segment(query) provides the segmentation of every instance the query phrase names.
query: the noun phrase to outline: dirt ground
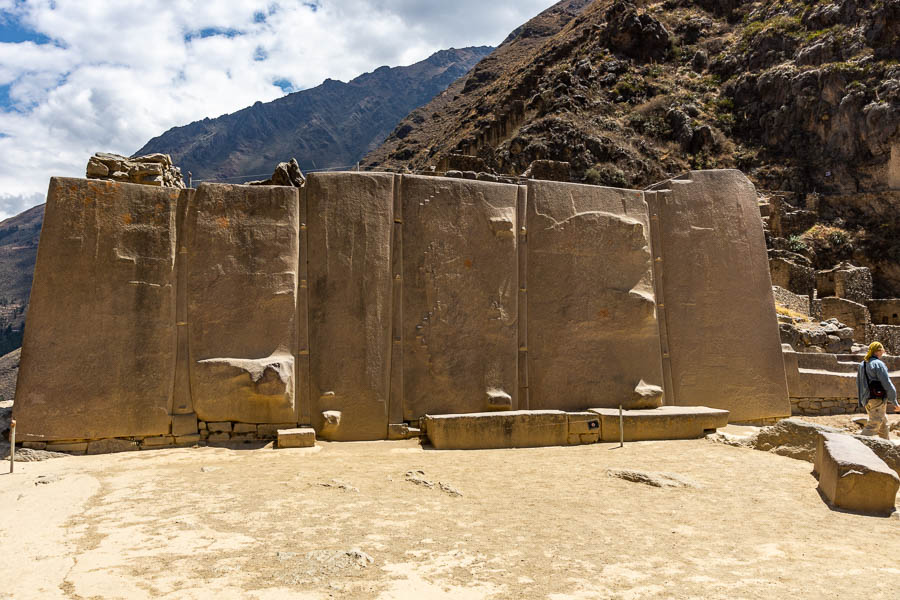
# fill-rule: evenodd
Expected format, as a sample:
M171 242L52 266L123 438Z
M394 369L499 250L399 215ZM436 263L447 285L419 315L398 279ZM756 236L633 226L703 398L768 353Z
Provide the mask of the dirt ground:
M15 474L0 476L0 539L2 543L0 598L112 598L397 599L452 598L456 600L497 599L774 598L897 598L900 594L900 519L859 516L830 509L818 494L810 463L702 440L554 448L475 451L426 451L413 442L321 443L318 448L296 450L193 448L65 458L17 465ZM693 482L697 487L659 488L607 476L607 467L667 472ZM431 484L409 482L409 471Z

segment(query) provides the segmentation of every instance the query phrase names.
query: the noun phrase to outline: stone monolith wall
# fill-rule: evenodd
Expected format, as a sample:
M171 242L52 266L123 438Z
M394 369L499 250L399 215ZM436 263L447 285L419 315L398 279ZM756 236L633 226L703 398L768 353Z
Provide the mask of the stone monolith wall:
M536 181L523 186L410 175L343 173L311 175L305 188L202 184L198 190L167 190L127 184L65 179L52 179L24 343L15 411L20 439L65 442L111 438L144 439L144 445L219 439L271 434L274 425L310 424L326 439L353 440L387 438L389 424L413 421L427 414L505 410L615 407L631 398L640 383L664 388L664 403L728 408L737 421L787 416L790 410L755 190L739 171L695 172L645 192Z

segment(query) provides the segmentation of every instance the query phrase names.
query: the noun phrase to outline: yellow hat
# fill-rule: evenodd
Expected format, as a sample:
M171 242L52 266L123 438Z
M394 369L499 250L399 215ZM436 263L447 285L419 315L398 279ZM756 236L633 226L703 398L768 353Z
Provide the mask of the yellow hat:
M883 350L883 345L879 342L875 341L869 345L867 355L866 353L865 360L867 361L871 359L878 350Z

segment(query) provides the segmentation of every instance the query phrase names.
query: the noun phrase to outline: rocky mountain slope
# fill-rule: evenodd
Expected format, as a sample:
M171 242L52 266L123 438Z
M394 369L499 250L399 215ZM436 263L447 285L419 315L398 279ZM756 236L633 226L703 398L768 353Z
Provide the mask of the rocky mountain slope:
M248 175L269 174L277 163L296 156L302 170L353 165L366 153L379 145L402 118L415 108L427 102L468 71L482 58L492 51L488 46L440 51L421 62L405 67L381 67L345 83L329 79L317 87L293 93L268 103L259 102L235 113L174 128L153 139L137 151L137 155L159 153L169 154L185 175L190 171L195 179L225 179Z
M805 254L820 269L848 258L873 269L877 296L900 296L900 195L888 190L900 185L900 0L863 0L754 2L698 0L650 2L563 0L518 29L490 56L442 94L404 119L382 146L363 159L366 167L420 170L470 167L501 174L520 175L537 159L568 161L570 181L638 188L688 169L732 167L743 169L763 192L778 190L797 214L782 238L771 242Z
M20 214L0 222L0 356L8 353L21 345L22 334L43 216L44 205L39 205Z

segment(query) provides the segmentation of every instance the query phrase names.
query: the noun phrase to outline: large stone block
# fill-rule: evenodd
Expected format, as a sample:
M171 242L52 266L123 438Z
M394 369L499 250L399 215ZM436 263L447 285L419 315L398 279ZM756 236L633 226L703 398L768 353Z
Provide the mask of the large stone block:
M720 171L697 171L655 186L645 193L654 223L654 254L657 297L660 309L660 330L666 332L663 341L663 365L667 403L682 406L700 405L729 410L732 422L791 415L762 225L754 186L737 170Z
M569 418L565 412L552 410L540 411L517 411L458 414L430 415L424 418L426 433L433 446L437 449L483 449L535 447L564 445L568 444Z
M187 311L189 335L191 394L198 419L209 421L235 421L263 423L296 421L294 358L296 342L296 312L299 259L299 203L297 189L285 187L215 185L201 184L188 207L184 234L187 257Z
M859 441L850 436L836 433L819 432L814 469L819 478L819 488L828 500L835 506L843 509L870 514L887 514L894 511L897 493L900 488L900 477L882 460Z
M634 441L688 439L702 437L705 433L727 425L729 417L728 410L715 409L699 406L695 407L679 406L664 406L655 409L633 410L625 410L622 414L624 433L624 441ZM620 440L619 410L610 408L589 409L600 417L601 425L601 440L607 442L615 442Z
M391 260L394 194L394 174L375 174L334 173L310 175L306 192L308 216L310 382L311 421L322 437L338 440L384 439L387 435L391 356L392 291ZM342 416L338 427L326 428L323 412L338 411Z
M316 433L314 429L309 426L304 428L283 429L277 430L277 442L278 448L298 448L311 447L315 446L316 440Z
M175 223L180 191L128 184L60 178L51 178L21 359L14 413L19 440L92 439L168 434L170 425L175 339Z
M517 263L516 214L518 186L473 181L404 175L402 180L403 262L403 420L412 420L427 413L477 412L488 410L492 401L506 393L511 407L518 407L517 354Z
M662 386L663 382L651 258L649 213L641 192L582 185L534 181L528 183L527 214L528 324L527 328L528 382L531 409L582 410L591 406L616 406L630 401L640 383Z

